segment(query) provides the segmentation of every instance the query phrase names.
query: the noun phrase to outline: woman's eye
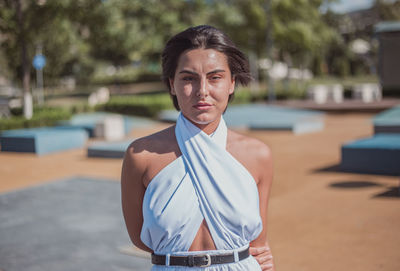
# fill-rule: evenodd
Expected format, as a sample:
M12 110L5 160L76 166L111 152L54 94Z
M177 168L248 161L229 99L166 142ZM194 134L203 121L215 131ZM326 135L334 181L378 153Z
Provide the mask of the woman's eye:
M193 77L188 76L181 78L185 81L192 81L195 79Z
M217 80L221 79L221 76L213 76L212 75L211 80Z

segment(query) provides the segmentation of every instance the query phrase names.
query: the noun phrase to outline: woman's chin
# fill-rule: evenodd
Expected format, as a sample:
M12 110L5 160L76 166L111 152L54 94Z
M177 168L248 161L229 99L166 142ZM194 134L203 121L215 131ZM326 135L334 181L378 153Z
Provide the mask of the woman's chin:
M206 113L203 113L199 115L196 115L188 117L184 114L191 122L195 124L204 126L210 124L214 122L218 119L217 116L210 116L210 115Z

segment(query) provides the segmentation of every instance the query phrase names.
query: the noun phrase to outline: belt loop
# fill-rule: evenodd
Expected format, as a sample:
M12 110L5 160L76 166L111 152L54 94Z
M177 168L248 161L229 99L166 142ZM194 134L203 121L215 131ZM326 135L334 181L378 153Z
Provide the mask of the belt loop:
M234 260L235 262L239 262L239 254L237 249L235 249L234 252Z
M166 260L165 264L166 266L170 266L170 254L168 254L170 253L166 254Z

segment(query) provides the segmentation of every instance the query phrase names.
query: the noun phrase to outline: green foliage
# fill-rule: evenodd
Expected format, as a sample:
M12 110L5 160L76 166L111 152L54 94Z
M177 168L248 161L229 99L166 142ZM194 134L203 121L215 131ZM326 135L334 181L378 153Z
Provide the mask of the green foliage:
M96 109L100 111L106 111L118 113L122 114L142 116L151 117L156 117L160 111L167 109L172 109L173 107L172 101L168 93L164 93L162 94L149 94L143 95L121 96L115 96L111 97L110 101L104 105L99 105Z
M175 0L128 0L84 0L44 1L21 1L24 18L23 28L19 29L16 18L16 1L0 0L0 30L2 34L0 41L0 58L0 67L6 66L15 79L22 79L21 49L19 43L23 35L27 47L28 59L31 63L38 44L42 45L48 63L44 69L45 83L54 82L61 76L74 76L81 83L131 82L140 79L143 74L159 75L160 71L160 54L167 40L173 35L190 26L202 24L214 25L227 32L243 51L253 52L259 57L266 57L266 44L267 22L272 21L272 35L274 42L274 57L296 66L307 66L317 62L323 65L327 55L334 55L331 49L337 46L340 50L340 60L330 60L329 64L333 64L333 72L345 75L354 68L345 66L349 56L336 29L337 24L332 24L319 10L322 0ZM108 76L99 75L98 66L130 67L132 63L140 63L138 68L133 73ZM390 5L381 1L377 1L381 18L394 19L399 17L399 1ZM268 2L271 12L265 11ZM32 76L35 70L31 69Z
M277 100L300 99L305 99L306 95L307 84L303 82L295 80L290 81L279 81L274 84L275 91L275 95ZM242 88L235 91L235 96L231 104L246 104L256 102L265 102L268 98L268 90L265 88L255 92L253 92L248 88Z
M96 58L109 61L116 66L126 65L134 61L141 61L145 63L155 61L159 62L159 55L167 39L176 33L191 25L207 21L202 19L206 14L205 9L207 6L204 1L191 1L171 0L159 1L151 0L147 1L137 0L128 1L122 0L109 0L85 10L90 12L85 12L82 22L87 28L89 33L88 37L88 41L91 46L91 55Z
M28 120L23 117L22 113L22 109L13 109L12 113L14 113L12 117L8 119L0 119L0 131L12 129L28 128L48 126L52 126L56 125L58 121L63 120L68 120L72 114L69 110L61 108L49 107L35 107L34 110L34 114L32 118Z
M332 42L336 40L340 40L340 36L336 30L326 23L319 9L323 1L319 0L250 0L246 1L242 0L222 0L218 1L210 1L210 22L227 32L238 45L238 46L246 51L252 51L259 57L267 57L267 48L266 41L268 21L271 22L271 32L273 43L273 57L277 60L282 60L292 66L300 66L307 67L312 64L314 59L318 59L323 60Z
M331 42L339 37L338 33L324 22L321 13L318 11L323 1L313 0L315 1L297 0L283 0L272 2L275 17L273 17L274 32L274 38L276 42L276 46L283 52L288 53L293 62L298 65L303 62L308 58L319 56L325 53L327 48Z
M307 85L303 82L298 80L294 80L289 82L282 81L275 84L275 91L276 99L279 100L302 99L306 98L306 93Z
M251 90L247 88L240 88L236 90L235 89L234 97L232 101L231 100L231 104L244 104L249 103L253 101L256 94L251 92Z

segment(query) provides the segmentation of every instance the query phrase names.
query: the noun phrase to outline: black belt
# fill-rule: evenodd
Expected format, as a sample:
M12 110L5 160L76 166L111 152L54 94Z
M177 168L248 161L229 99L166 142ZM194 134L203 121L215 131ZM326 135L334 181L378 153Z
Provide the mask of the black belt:
M170 256L170 260L169 265L173 266L206 267L215 264L224 264L236 262L233 251L232 253L219 255L199 254L183 256ZM153 264L160 265L166 265L166 255L157 255L153 253L151 256ZM240 261L249 257L249 248L238 252L238 257Z

